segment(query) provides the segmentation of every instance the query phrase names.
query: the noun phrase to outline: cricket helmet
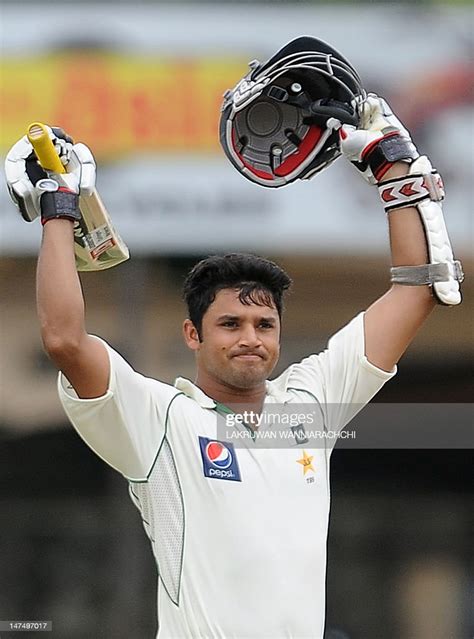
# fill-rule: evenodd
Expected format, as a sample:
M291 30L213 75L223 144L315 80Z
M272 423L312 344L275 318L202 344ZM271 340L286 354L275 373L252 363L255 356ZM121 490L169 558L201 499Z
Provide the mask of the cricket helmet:
M281 187L297 179L308 179L331 164L341 154L338 130L343 123L357 126L359 119L359 108L366 96L357 71L337 50L319 39L304 36L291 41L263 64L255 60L250 63L250 71L234 88L225 93L220 122L220 141L225 153L237 170L250 180L266 187Z

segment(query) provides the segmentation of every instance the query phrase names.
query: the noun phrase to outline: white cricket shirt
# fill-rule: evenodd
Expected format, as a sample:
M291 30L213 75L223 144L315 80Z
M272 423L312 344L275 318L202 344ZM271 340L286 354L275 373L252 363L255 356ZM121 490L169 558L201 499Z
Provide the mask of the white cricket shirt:
M323 639L325 604L326 547L330 499L329 462L332 446L324 441L313 447L295 440L282 447L260 448L249 437L244 442L218 438L216 403L188 380L179 377L173 386L143 376L134 371L122 357L107 345L111 367L109 388L104 397L80 400L62 374L59 379L59 394L67 414L78 433L99 457L124 475L129 481L130 496L140 511L158 566L158 638L257 639ZM388 373L370 364L364 354L363 313L333 336L326 350L289 367L279 378L268 382L264 410L275 404L295 405L295 410L312 405L321 418L318 428L340 431L395 372ZM248 432L244 427L235 425L231 432Z

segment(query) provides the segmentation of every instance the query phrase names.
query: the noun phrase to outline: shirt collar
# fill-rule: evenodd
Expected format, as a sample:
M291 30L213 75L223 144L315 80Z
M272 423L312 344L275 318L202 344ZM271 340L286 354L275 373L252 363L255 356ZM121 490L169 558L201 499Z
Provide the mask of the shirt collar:
M194 400L203 408L214 409L216 406L216 402L208 396L198 387L194 383L187 379L179 376L174 382L174 386L188 397ZM269 401L273 403L286 403L291 398L289 393L278 388L277 384L271 381L266 381L266 396L265 401Z
M192 399L198 403L201 407L206 408L214 409L217 403L211 398L206 395L202 390L189 380L183 377L179 377L174 381L174 386L188 397Z
M291 398L291 394L285 389L281 388L281 385L276 382L271 380L266 380L266 401L273 403L287 403Z

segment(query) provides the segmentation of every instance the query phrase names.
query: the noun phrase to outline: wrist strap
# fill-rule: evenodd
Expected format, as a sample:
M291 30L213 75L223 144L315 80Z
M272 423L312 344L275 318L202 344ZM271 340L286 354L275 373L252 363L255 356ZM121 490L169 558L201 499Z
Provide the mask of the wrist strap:
M425 200L439 202L444 199L445 193L442 178L435 169L429 174L413 174L380 182L378 186L379 195L386 212L415 205Z
M81 214L79 208L79 195L67 189L60 187L57 191L51 192L44 192L41 196L40 202L41 204L41 220L43 225L51 219L60 218L69 219L73 221L77 221L81 219Z
M363 164L369 167L376 181L380 181L383 176L391 167L395 162L400 161L411 162L419 156L411 139L401 135L399 131L395 130L388 133L382 138L373 143L366 148L363 153L362 160Z

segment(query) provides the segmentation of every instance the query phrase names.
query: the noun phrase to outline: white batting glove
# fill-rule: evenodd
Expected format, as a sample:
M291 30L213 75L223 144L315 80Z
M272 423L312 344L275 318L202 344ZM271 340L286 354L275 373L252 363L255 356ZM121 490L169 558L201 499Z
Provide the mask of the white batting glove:
M13 201L18 208L24 220L30 222L42 215L42 196L46 193L62 193L91 195L95 187L96 173L96 165L91 152L87 146L81 143L73 144L73 140L60 129L47 127L48 132L62 163L67 168L67 173L59 174L44 171L38 162L32 146L26 135L20 139L8 152L5 163L5 170L8 190ZM70 219L77 219L72 214ZM56 217L64 217L59 213ZM69 217L66 212L64 216Z
M359 127L345 124L339 130L341 152L359 170L366 181L371 184L377 184L392 165L398 161L405 161L410 163L420 155L412 141L408 131L393 113L386 101L372 92L359 107L361 113Z

